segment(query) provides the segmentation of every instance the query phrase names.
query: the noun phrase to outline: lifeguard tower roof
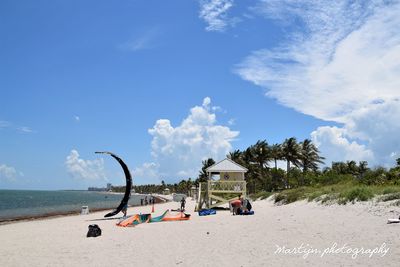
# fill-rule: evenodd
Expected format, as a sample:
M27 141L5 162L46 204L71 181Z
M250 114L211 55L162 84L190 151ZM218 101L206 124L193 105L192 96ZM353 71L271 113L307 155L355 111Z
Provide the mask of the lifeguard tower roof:
M211 166L206 169L206 172L211 173L231 172L236 172L245 173L249 170L244 167L238 164L232 160L228 158L226 158L223 160L218 162Z

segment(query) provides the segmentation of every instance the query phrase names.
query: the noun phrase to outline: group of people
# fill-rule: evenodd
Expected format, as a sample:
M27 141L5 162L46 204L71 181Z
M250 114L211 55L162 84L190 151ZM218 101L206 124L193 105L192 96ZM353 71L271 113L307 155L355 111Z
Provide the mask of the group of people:
M142 197L141 200L141 206L151 204L149 205L154 204L155 204L155 198L152 196L150 196L148 200L147 196L145 196L144 200Z
M144 197L146 198L141 198L141 206L146 205L156 204L155 203L155 198L152 196L149 197L149 200L147 196ZM126 203L122 209L121 211L123 212L125 218L127 214L128 204Z
M233 215L239 215L243 214L248 213L252 210L252 206L249 200L244 198L240 195L239 194L238 199L237 199L230 202L230 209ZM149 201L147 200L147 196L143 199L141 199L141 205L145 204L146 205L150 204L154 204L155 197L150 197ZM186 210L185 209L186 200L183 196L180 202L180 209L182 212ZM124 217L126 217L127 207L128 209L127 203L122 210L123 214L124 212Z
M230 208L233 215L240 215L246 213L248 213L252 210L252 206L249 200L248 199L244 199L241 195L237 197L239 198L230 202Z

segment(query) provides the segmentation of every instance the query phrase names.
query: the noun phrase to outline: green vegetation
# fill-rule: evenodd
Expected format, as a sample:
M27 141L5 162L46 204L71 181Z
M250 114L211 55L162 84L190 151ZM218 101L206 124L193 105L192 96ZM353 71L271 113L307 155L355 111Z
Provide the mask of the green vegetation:
M253 199L264 199L274 194L275 203L288 204L300 200L317 201L323 203L338 203L343 204L369 200L376 196L382 195L378 200L387 201L398 199L400 204L400 158L396 160L396 165L389 169L378 167L371 169L366 161L360 161L332 162L330 167L326 167L320 171L319 166L324 160L317 148L308 138L298 143L295 137L287 138L282 144L275 144L269 145L266 140L260 140L242 151L236 150L229 153L227 157L248 169L245 178L247 182L247 193ZM205 182L209 178L205 170L216 162L211 158L202 161L202 166L198 176L194 181L190 178L174 184L146 185L134 186L135 191L141 193L161 193L166 187L170 189L171 193L188 193L192 186L198 186L199 182ZM279 169L276 163L280 160L286 161L286 170ZM112 188L116 191L124 191L124 187Z
M400 199L400 192L395 193L387 194L386 194L381 197L380 200L381 201L385 201L383 202L395 200L397 199Z
M172 193L181 193L188 194L192 186L195 186L199 183L196 181L192 181L190 177L188 180L183 180L178 183L171 184L167 184L163 181L162 180L161 185L152 184L142 185L136 185L132 187L135 191L137 193L144 193L149 194L153 193L162 194L163 190L166 188L170 189L171 194ZM113 186L111 191L118 192L125 192L125 186Z
M246 174L247 187L250 195L255 198L268 192L275 193L274 198L275 202L281 204L288 204L299 200L318 201L322 203L338 203L343 204L369 200L378 195L388 195L382 201L400 199L400 158L396 162L396 166L390 169L379 167L371 169L366 161L357 162L353 161L341 162L332 162L331 166L319 171L318 165L323 163L324 158L320 156L317 147L308 139L298 143L295 137L286 139L282 144L269 145L264 139L242 151L238 150L232 152L228 155L231 159L244 166L249 170ZM277 160L283 160L287 162L286 171L277 168Z
M308 186L285 190L275 194L274 199L275 203L282 204L288 204L300 200L315 201L323 203L321 204L337 203L342 204L353 203L357 201L366 201L371 199L375 196L383 195L377 200L382 201L389 201L399 199L400 201L400 186L384 185L378 185L368 186L360 184L356 181L351 182L347 182L323 186Z
M339 198L338 202L342 204L346 204L348 202L362 201L366 201L372 198L373 198L374 195L372 191L369 187L363 186L356 186L344 191L339 194Z
M396 206L400 206L400 200L398 200L396 201L391 205Z

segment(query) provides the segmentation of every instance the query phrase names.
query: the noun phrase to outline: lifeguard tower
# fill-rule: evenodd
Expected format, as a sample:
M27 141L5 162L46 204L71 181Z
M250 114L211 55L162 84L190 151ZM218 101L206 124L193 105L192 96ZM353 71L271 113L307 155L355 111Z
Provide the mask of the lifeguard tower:
M213 208L228 203L233 200L238 198L239 195L246 196L246 183L244 175L248 170L230 159L227 158L213 165L206 169L208 176L208 181L199 184L197 210L204 208ZM218 178L217 180L212 180L216 174Z
M170 195L170 189L169 188L165 188L164 190L163 188L163 195Z

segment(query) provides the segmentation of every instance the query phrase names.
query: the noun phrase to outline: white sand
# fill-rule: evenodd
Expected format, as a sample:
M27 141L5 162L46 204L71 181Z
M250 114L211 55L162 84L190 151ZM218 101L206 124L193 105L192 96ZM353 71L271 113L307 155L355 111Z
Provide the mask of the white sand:
M115 226L116 220L100 220L106 212L93 213L89 215L73 216L0 225L0 266L189 266L400 266L400 224L386 224L387 218L398 217L400 211L398 207L390 207L376 206L372 203L341 206L324 206L313 203L300 202L284 206L274 206L271 201L264 200L252 203L257 215L251 216L231 216L228 211L218 211L215 216L200 217L193 211L191 221L151 223L129 228L122 228ZM278 245L288 248L300 247L301 243L308 244L313 248L323 250L337 243L339 248L346 244L351 248L379 248L384 242L389 250L385 256L374 254L371 258L367 255L358 255L357 259L352 259L351 254L330 254L322 257L318 254L311 254L304 260L304 254L275 254ZM97 223L103 231L103 235L96 238L86 238L88 224ZM157 204L155 214L159 216L166 208L178 208L178 203ZM128 214L149 212L151 208L148 206L139 208L130 208ZM187 202L188 210L193 210L194 204L191 200Z

